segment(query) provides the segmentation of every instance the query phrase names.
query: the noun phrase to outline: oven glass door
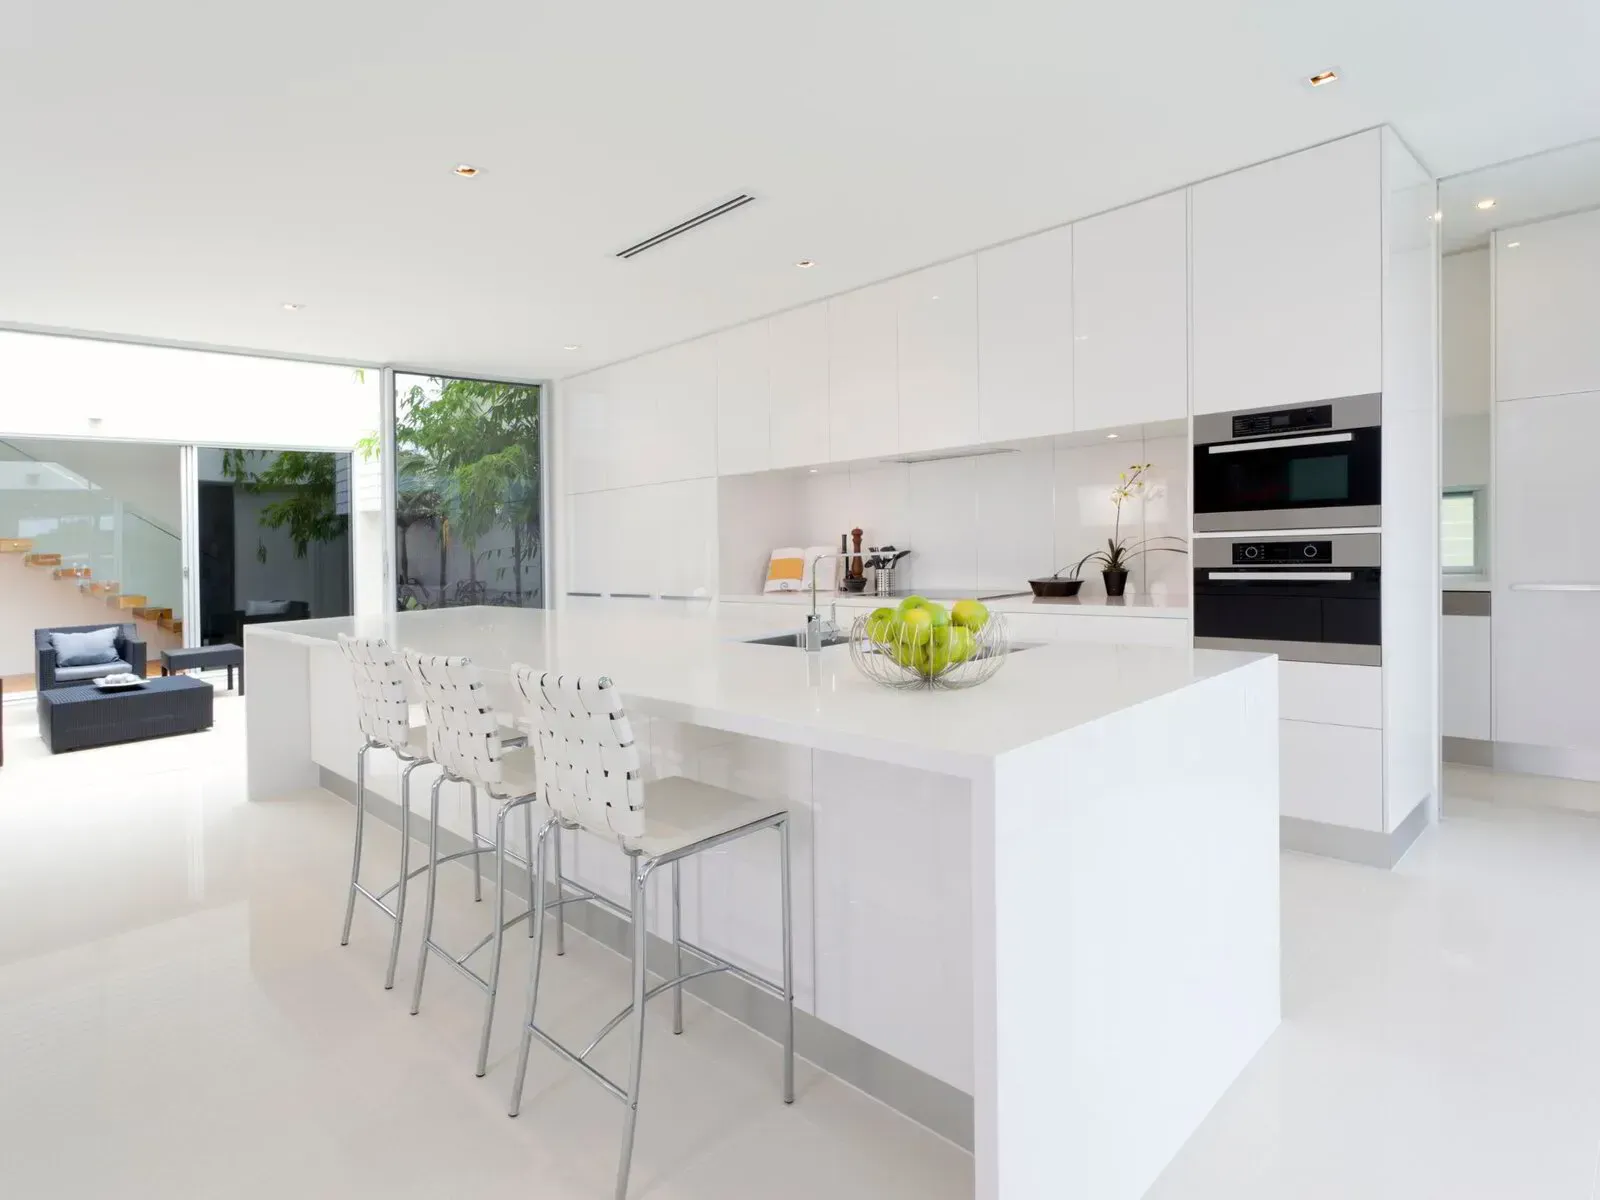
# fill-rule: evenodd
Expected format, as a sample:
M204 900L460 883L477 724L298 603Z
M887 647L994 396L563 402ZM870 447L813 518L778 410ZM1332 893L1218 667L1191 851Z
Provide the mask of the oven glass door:
M1340 508L1379 505L1381 496L1380 467L1381 429L1375 426L1284 438L1200 445L1195 448L1194 475L1196 514L1241 513L1271 513L1285 510Z
M1376 568L1314 568L1303 570L1266 568L1202 569L1194 571L1194 612L1196 637L1278 642L1373 645L1381 644L1380 571Z

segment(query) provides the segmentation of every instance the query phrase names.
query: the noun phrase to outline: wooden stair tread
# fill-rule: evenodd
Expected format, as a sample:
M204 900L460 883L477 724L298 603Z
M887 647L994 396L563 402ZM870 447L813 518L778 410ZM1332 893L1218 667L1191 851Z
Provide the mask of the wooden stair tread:
M143 595L127 594L120 594L108 597L108 606L120 609L131 609L147 605L147 597Z
M32 553L34 546L33 539L17 538L0 538L0 553Z
M24 559L25 565L36 566L46 566L55 567L61 565L62 559L60 553L27 553Z

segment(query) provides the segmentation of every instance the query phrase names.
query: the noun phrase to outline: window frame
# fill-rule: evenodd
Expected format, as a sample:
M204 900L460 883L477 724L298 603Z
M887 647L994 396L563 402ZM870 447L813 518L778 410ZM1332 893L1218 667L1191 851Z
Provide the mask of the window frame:
M1472 520L1473 530L1473 562L1469 565L1448 565L1444 563L1441 549L1441 570L1444 575L1479 576L1487 574L1486 488L1480 485L1444 487L1441 491L1441 511L1445 500L1455 497L1471 497L1473 504ZM1440 529L1441 547L1443 538L1443 525L1441 516Z

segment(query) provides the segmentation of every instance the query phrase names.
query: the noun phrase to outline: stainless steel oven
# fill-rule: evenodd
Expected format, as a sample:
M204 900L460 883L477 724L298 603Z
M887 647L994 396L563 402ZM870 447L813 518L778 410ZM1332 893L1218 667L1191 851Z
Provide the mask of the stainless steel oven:
M1381 539L1377 532L1280 541L1255 538L1196 538L1193 545L1195 646L1204 648L1235 649L1275 653L1285 660L1381 666Z
M1196 532L1204 532L1380 526L1381 522L1381 394L1368 394L1289 408L1195 415L1193 485Z

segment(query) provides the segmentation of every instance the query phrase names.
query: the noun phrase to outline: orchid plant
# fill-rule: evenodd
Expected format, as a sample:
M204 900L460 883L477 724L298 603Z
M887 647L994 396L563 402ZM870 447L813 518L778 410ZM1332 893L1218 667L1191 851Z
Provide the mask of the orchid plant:
M1161 535L1128 543L1120 537L1120 523L1122 504L1135 497L1143 498L1148 492L1147 473L1153 469L1153 463L1135 464L1119 474L1119 479L1111 495L1115 510L1114 532L1105 549L1092 550L1070 568L1062 568L1055 577L1077 578L1086 563L1097 561L1103 571L1126 571L1134 560L1150 552L1162 551L1183 552L1188 548L1184 539L1171 535ZM1174 545L1161 544L1168 542L1178 543Z

